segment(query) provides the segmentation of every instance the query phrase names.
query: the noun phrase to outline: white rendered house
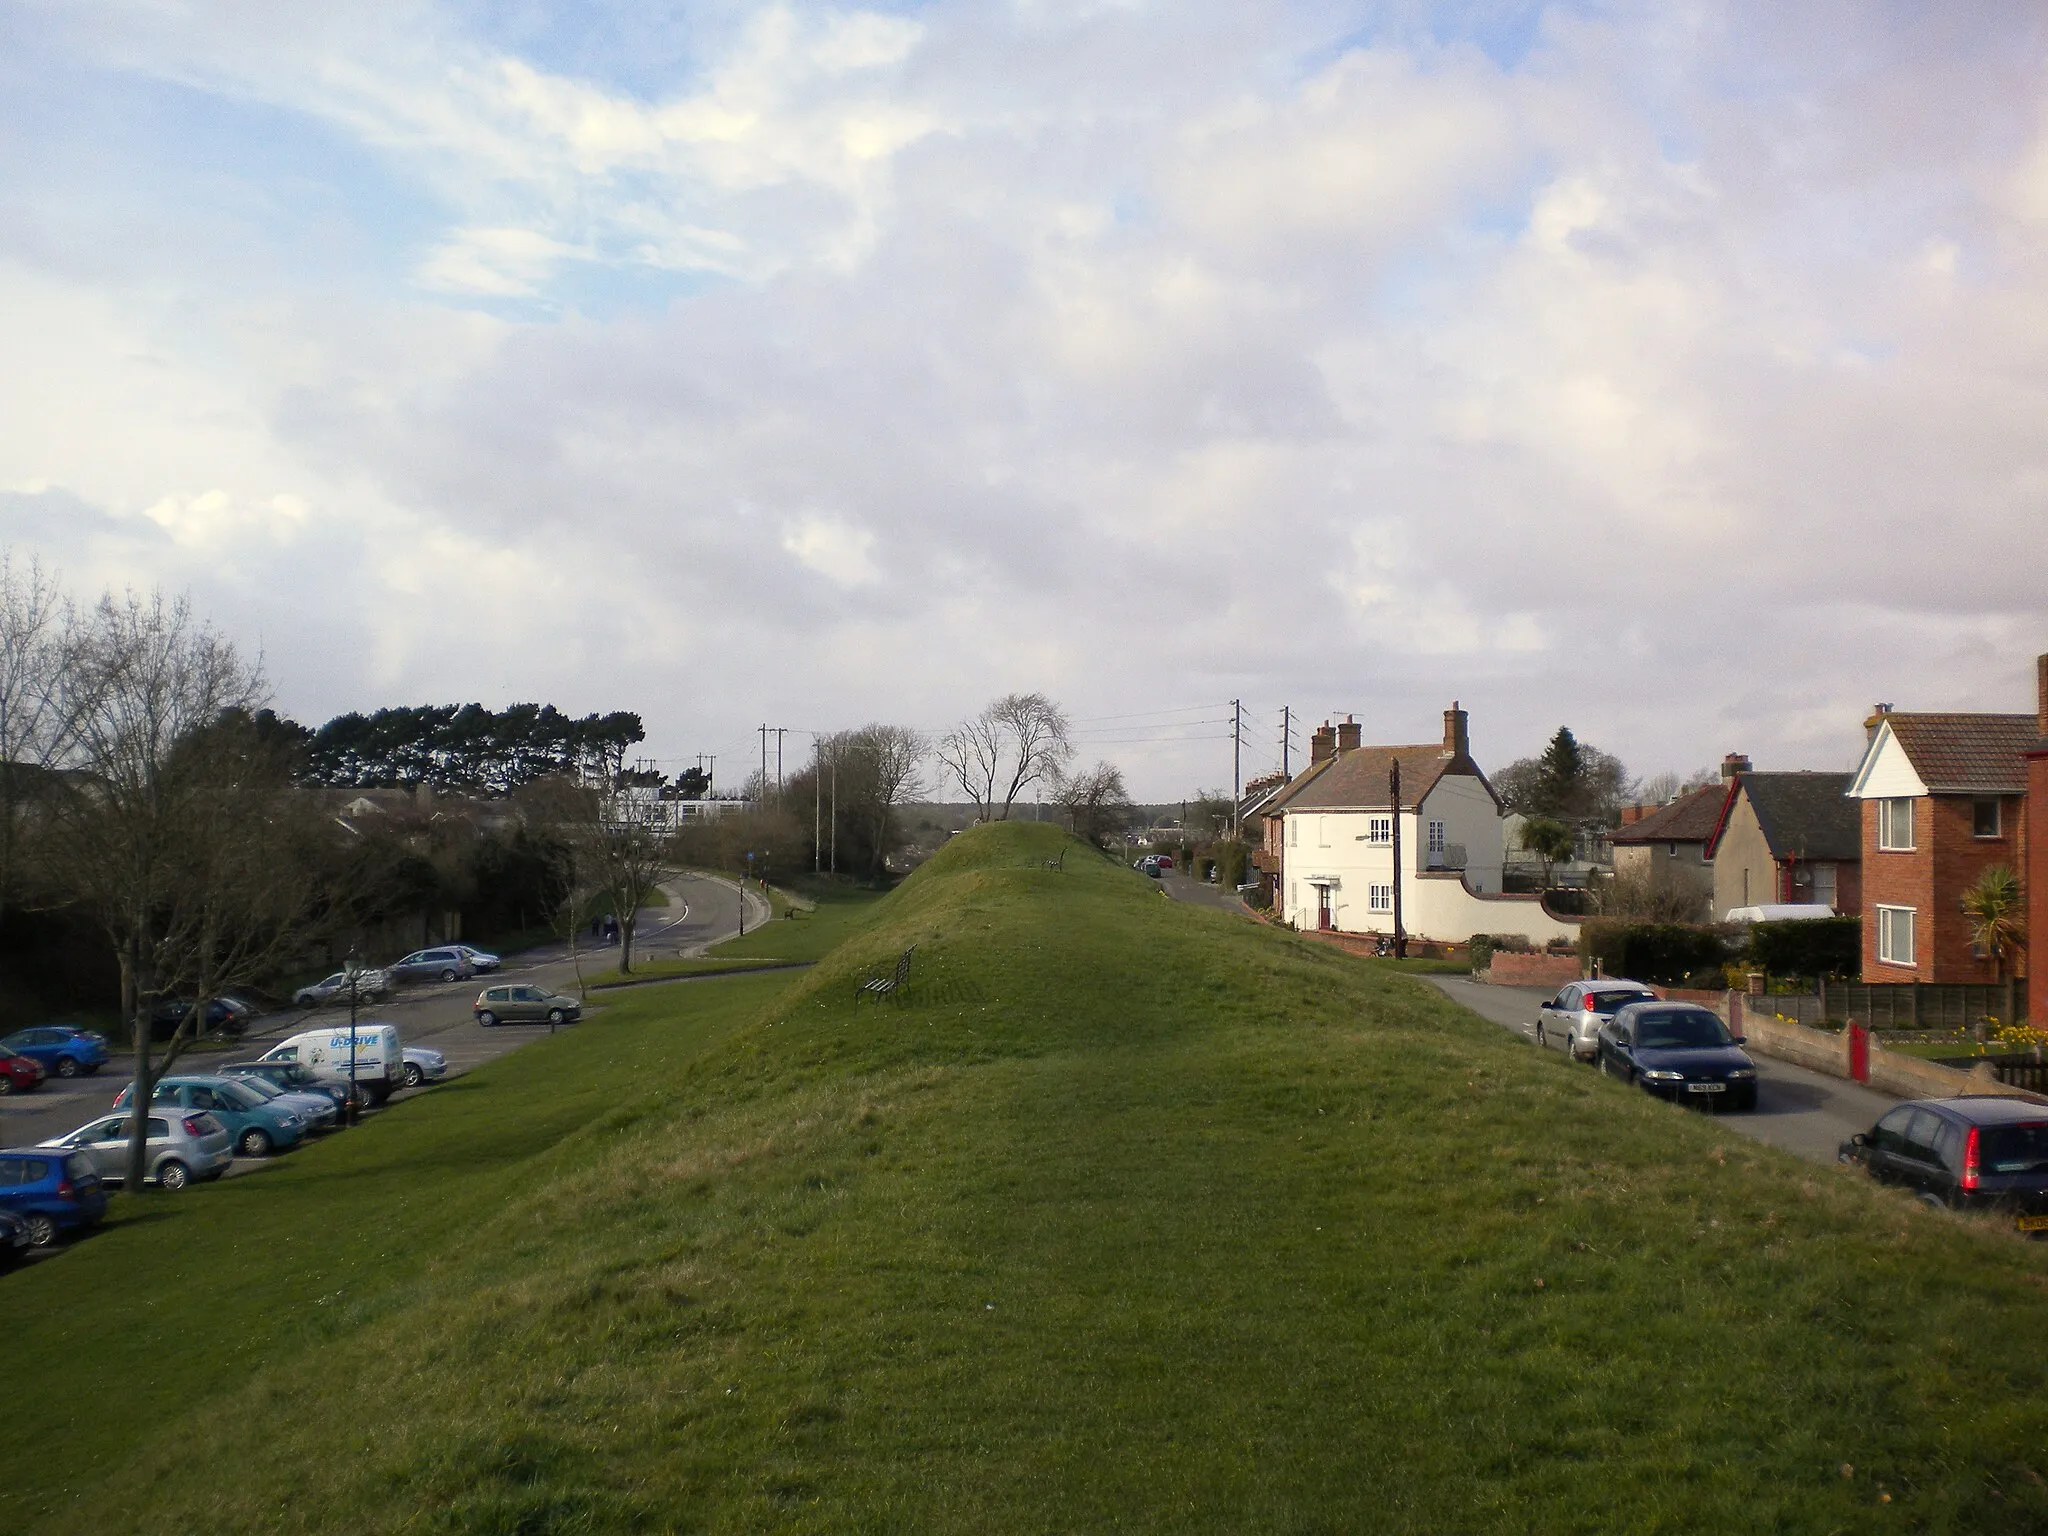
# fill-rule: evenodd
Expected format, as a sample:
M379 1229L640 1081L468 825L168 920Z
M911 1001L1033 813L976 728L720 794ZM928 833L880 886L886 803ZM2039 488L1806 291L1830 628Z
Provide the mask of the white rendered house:
M1350 720L1314 732L1311 765L1263 807L1280 854L1279 909L1298 929L1392 934L1395 881L1400 883L1403 926L1409 936L1456 943L1477 934L1520 935L1539 947L1554 939L1577 940L1579 922L1549 913L1538 896L1501 892L1504 839L1500 803L1469 752L1468 715L1455 704L1445 712L1442 742L1408 746L1362 746L1359 726ZM1396 821L1390 777L1397 764L1400 772L1399 873L1394 858Z

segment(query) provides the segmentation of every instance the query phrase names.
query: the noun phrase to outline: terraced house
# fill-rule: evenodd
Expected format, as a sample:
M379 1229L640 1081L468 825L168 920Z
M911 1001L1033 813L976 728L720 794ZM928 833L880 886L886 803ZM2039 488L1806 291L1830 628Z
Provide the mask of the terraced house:
M2048 732L2048 665L2043 666L2038 714L1902 713L1880 704L1866 722L1867 748L1847 793L1861 809L1863 932L1863 978L1872 982L1993 982L1993 962L1975 949L1961 897L1991 866L2004 865L2027 878L2029 755Z

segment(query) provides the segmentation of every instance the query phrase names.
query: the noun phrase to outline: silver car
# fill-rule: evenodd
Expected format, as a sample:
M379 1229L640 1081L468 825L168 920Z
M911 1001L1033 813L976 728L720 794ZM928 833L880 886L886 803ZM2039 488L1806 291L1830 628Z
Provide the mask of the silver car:
M294 1002L299 1006L318 1007L336 1003L345 1005L349 1001L351 975L355 980L356 997L362 1001L378 1001L390 990L390 976L382 969L366 968L354 972L342 971L300 989L294 995Z
M469 979L475 971L463 950L457 947L443 946L415 952L395 962L386 968L389 975L399 981L439 980L445 982Z
M417 1088L428 1082L438 1081L447 1074L447 1060L441 1051L423 1047L406 1046L402 1048L403 1066L403 1085L408 1088Z
M232 1161L232 1139L226 1126L208 1111L172 1111L152 1113L147 1120L146 1177L166 1190L181 1190L193 1179L218 1179ZM88 1157L103 1180L123 1181L128 1165L130 1117L124 1113L102 1117L63 1137L46 1140L39 1145L81 1152Z
M1617 1010L1629 1003L1658 1000L1656 992L1644 984L1621 978L1603 978L1570 983L1539 1008L1535 1028L1538 1046L1565 1050L1575 1059L1591 1062L1596 1057L1600 1027L1611 1020Z

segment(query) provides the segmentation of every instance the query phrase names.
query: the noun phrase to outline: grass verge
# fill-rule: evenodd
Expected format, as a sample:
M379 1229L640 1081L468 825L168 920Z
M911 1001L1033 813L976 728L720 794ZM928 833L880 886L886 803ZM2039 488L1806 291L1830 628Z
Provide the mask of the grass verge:
M787 960L739 957L708 957L672 959L638 963L631 975L623 975L615 968L590 975L585 984L590 990L597 991L661 980L745 973L790 964Z
M1153 897L1141 876L1073 856L1059 875L1018 858L1057 845L1050 828L1010 825L957 837L809 972L621 994L603 1015L252 1180L132 1207L136 1216L68 1256L0 1285L17 1332L8 1381L41 1430L0 1497L0 1527L103 1531L1048 1530L2040 1530L2048 1520L2043 1253L1782 1155L1519 1044L1417 984L1294 937ZM901 999L855 1009L856 979L915 941L919 961Z

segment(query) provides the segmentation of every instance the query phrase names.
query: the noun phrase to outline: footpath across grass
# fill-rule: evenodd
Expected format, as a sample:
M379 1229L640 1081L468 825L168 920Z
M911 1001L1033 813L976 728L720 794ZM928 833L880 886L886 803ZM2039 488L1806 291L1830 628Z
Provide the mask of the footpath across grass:
M139 1200L109 1233L0 1287L15 1339L6 1380L40 1433L0 1487L0 1529L68 1531L1610 1531L2037 1531L2048 1527L2048 1255L1782 1154L1525 1047L1411 979L1223 914L1160 901L1144 879L1070 847L1064 874L1043 869L1053 829L1010 825L965 833L889 897L845 916L845 940L811 971L618 993L603 1014L260 1176L180 1199ZM917 943L905 993L855 1008L856 981Z

